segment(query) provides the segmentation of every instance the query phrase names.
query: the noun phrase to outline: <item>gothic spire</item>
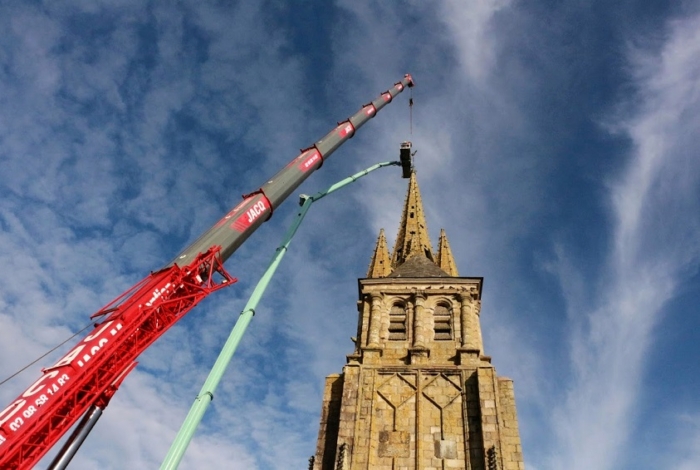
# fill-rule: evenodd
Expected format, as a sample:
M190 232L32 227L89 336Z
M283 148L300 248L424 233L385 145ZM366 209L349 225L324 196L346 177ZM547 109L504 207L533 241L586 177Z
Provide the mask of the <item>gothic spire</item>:
M438 245L437 263L440 268L452 277L457 277L459 276L455 261L444 229L441 229Z
M375 249L368 269L367 278L380 278L387 277L391 272L391 262L384 231L384 229L380 229L380 230Z
M405 201L402 218L394 247L391 262L391 267L395 269L402 264L408 259L416 255L421 255L434 262L432 248L427 229L420 191L417 183L415 171L413 171L410 176L408 191Z

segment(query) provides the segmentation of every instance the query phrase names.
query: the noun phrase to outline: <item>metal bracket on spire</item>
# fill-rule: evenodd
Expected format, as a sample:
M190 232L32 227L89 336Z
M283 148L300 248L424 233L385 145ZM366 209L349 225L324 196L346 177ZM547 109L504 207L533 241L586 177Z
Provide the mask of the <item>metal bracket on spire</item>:
M402 178L409 178L413 170L412 156L415 155L411 153L412 144L409 140L401 143L400 150L400 160L402 168Z

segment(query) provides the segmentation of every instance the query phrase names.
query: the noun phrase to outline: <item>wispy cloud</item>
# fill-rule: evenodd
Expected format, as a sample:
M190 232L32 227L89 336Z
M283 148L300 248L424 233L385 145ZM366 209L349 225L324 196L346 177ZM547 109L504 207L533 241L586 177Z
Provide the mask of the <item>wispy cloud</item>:
M283 35L265 21L267 13L254 6L239 5L228 11L197 5L169 8L124 3L39 9L28 5L5 5L0 15L4 33L1 44L0 139L1 184L0 219L0 257L12 276L0 286L0 374L3 378L81 327L90 314L141 277L169 261L186 241L218 218L234 201L295 155L296 133L308 124L296 117L305 108L295 90L300 71ZM219 309L201 311L204 322L190 324L190 331L177 327L141 359L143 369L134 372L113 402L89 442L72 463L76 468L115 467L150 468L158 465L197 390L216 349L225 333L219 324L230 326L240 310L219 304ZM195 468L215 467L215 462L236 460L238 468L255 468L262 460L230 442L227 430L205 430L193 445L185 463ZM0 390L1 401L7 404L38 371L37 366ZM260 255L249 252L237 268L245 271L245 258L253 260L257 273ZM245 293L245 284L227 300L239 300ZM257 414L276 413L273 408L261 408ZM246 44L264 45L251 52ZM257 420L243 419L249 425Z
M571 359L576 376L570 385L565 405L556 409L555 426L561 446L551 464L551 468L619 468L625 461L623 452L640 416L635 410L641 396L640 385L654 337L654 328L661 320L666 303L688 275L697 271L700 258L700 244L697 240L700 210L696 197L700 179L697 168L698 129L700 125L700 94L697 89L700 78L700 16L671 21L667 28L667 37L658 47L630 50L629 55L634 84L637 90L632 114L621 118L617 127L631 140L630 154L622 174L610 183L610 206L615 226L609 261L609 272L599 293L589 282L584 286L586 295L569 296L569 314L573 321Z

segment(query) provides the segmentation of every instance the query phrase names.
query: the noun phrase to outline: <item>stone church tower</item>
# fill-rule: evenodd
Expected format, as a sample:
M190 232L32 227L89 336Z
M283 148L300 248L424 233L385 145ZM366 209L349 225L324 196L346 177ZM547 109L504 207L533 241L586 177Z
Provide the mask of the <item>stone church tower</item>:
M459 277L445 232L441 231L436 255L431 247L416 176L412 173L393 253L389 256L384 231L380 232L366 279L359 279L358 328L354 352L348 356L342 374L333 374L326 379L317 449L309 468L315 470L512 470L524 470L512 380L497 375L488 355L484 355L480 324L482 277Z

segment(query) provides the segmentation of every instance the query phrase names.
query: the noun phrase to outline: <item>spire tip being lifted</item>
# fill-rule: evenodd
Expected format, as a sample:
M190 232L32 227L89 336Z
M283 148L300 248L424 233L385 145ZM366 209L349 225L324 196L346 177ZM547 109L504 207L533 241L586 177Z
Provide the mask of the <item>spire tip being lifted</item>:
M401 143L400 150L400 160L402 168L402 178L410 178L414 170L412 158L415 153L410 152L412 148L412 144L409 140Z

